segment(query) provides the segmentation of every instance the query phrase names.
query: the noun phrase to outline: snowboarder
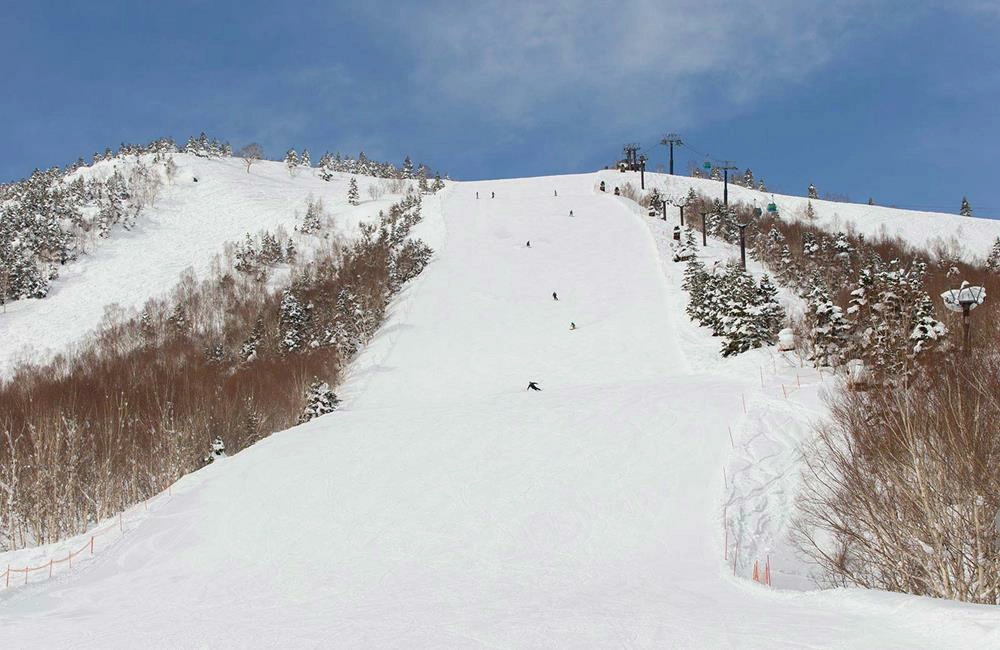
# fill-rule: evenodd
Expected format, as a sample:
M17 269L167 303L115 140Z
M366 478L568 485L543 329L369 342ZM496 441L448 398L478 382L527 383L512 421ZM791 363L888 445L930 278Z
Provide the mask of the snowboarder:
M572 331L576 329L576 327L575 322L571 322L570 329Z
M529 381L528 385L526 389L527 390L541 391L542 390L537 384L537 383L533 381Z
M559 300L556 292L554 291L552 294L553 299L556 301L558 301Z

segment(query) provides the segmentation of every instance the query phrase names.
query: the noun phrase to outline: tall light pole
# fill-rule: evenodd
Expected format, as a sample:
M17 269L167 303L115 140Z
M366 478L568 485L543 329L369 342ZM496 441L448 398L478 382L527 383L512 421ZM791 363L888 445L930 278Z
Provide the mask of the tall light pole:
M679 146L683 143L680 137L674 133L669 133L661 140L660 145L669 145L669 174L674 175L674 165L673 148L675 144Z
M641 189L645 189L644 180L644 175L646 164L646 158L645 154L641 154L639 158L639 164L641 176Z

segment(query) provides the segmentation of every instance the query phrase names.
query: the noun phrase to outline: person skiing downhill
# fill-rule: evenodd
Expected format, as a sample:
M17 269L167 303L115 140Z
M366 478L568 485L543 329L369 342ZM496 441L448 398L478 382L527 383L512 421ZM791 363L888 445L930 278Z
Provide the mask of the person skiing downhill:
M476 199L479 199L479 193L477 190L476 195Z
M575 322L571 322L570 327L570 329L571 331L576 329L577 327L576 328Z
M530 248L531 247L530 240L528 240L526 244L526 247Z
M527 390L541 391L542 389L538 386L536 382L530 380L526 389Z
M554 291L552 294L553 300L557 301L559 300L556 292Z
M491 192L491 198L495 198L495 192Z
M569 212L569 216L572 217L574 216L573 210L570 210Z

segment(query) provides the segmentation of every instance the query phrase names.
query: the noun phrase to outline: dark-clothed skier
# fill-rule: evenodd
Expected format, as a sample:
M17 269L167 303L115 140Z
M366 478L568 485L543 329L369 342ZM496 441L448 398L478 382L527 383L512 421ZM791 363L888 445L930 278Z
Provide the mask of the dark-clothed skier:
M538 386L536 382L530 380L526 389L527 390L541 391L542 389Z
M556 292L554 292L553 291L552 296L555 301L558 301L559 300Z

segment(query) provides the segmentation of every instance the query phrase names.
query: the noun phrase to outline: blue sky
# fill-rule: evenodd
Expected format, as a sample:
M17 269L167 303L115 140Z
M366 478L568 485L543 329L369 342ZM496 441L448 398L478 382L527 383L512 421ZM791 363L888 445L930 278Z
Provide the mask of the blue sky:
M6 2L0 29L0 55L6 64L0 104L0 182L22 177L36 167L64 164L121 142L144 142L165 134L180 140L204 130L237 146L257 140L273 158L291 146L310 149L315 159L326 149L398 161L407 154L462 179L588 171L614 162L624 142L641 142L654 163L666 161L665 148L654 146L664 132L677 131L694 149L678 149L675 164L683 169L706 154L752 167L773 189L801 195L810 181L826 192L906 207L956 211L964 193L978 215L1000 215L993 165L1000 140L1000 0L882 2L775 0L510 1L397 3L275 2Z

